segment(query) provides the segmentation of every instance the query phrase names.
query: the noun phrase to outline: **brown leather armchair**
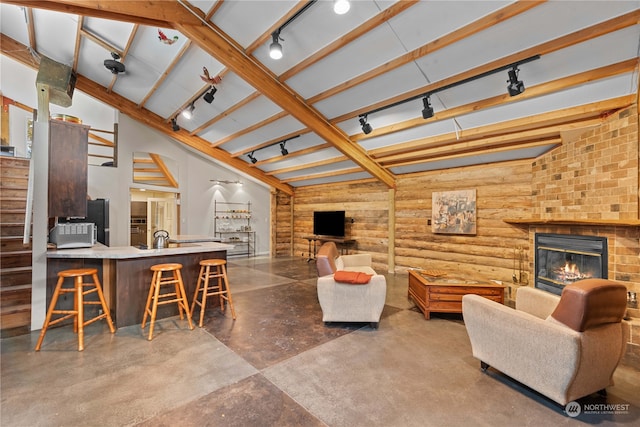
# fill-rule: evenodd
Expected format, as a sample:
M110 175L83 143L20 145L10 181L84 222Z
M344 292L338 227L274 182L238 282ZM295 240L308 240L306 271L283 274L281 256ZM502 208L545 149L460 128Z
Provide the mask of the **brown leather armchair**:
M588 279L566 286L560 297L541 290L528 287L518 289L515 310L476 295L465 295L462 300L464 321L471 343L473 356L480 360L483 371L491 366L562 405L595 392L601 392L612 383L613 374L624 352L626 343L624 338L622 321L626 308L626 288L623 284L603 279Z

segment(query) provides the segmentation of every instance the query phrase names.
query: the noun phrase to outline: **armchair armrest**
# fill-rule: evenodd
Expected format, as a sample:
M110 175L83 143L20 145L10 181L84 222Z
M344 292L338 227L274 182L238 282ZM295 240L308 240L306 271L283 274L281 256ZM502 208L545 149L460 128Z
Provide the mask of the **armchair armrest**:
M360 254L344 255L340 257L342 260L345 268L350 267L371 266L372 261L371 254L365 253Z
M531 314L510 308L476 295L465 295L462 300L464 321L471 343L473 356L511 377L562 404L566 404L564 391L568 390L579 366L581 354L581 337L579 333L557 323L543 320ZM554 354L552 359L545 358L550 354Z
M555 309L560 299L559 296L546 291L531 287L522 287L517 290L516 299L516 309L530 314L542 319L546 319Z

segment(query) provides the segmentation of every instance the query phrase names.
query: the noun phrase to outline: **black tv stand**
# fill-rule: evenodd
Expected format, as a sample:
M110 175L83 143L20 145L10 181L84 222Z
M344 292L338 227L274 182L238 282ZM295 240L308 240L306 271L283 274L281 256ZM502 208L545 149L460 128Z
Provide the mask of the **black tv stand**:
M336 243L339 247L342 255L348 253L348 247L355 244L356 240L343 237L334 236L318 235L311 235L302 237L308 241L308 255L307 262L311 261L316 259L317 247L317 242L323 243L324 242L332 242ZM313 243L313 253L312 250L312 241Z

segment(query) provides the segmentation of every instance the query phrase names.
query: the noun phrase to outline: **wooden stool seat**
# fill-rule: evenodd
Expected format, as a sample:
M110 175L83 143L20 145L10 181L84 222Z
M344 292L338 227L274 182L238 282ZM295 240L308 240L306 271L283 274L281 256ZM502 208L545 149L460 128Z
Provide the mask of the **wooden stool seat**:
M221 309L224 312L226 300L229 304L232 316L235 321L236 316L229 287L226 271L226 260L222 259L207 259L199 262L200 270L195 292L191 308L193 314L196 304L200 306L200 312L199 327L203 326L204 315L206 306L207 297L218 295ZM202 292L201 299L198 298L200 292ZM210 279L218 279L210 283Z
M78 351L84 350L84 326L101 319L106 319L111 333L115 333L115 329L110 315L110 311L106 303L100 282L97 275L98 270L94 268L82 268L63 270L58 273L58 279L46 316L35 350L39 352L47 330L50 326L54 325L72 317L74 318L74 333L78 333ZM60 294L75 293L74 306L72 310L55 309ZM84 320L84 305L101 305L102 313L88 320ZM71 289L63 287L66 278L74 278L74 285ZM96 293L98 297L98 301L91 300L87 302L84 297L88 295ZM84 276L93 278L93 283L87 283L83 281ZM60 314L64 316L52 320L53 314Z
M157 306L162 305L176 303L179 311L180 319L184 319L183 310L186 315L190 329L194 329L191 318L191 313L189 309L188 302L181 274L182 264L176 263L167 263L163 264L155 264L149 268L153 273L141 327L145 328L148 316L150 316L150 326L148 340L152 340L155 321L157 313ZM173 292L168 292L160 293L161 288L167 285L173 285ZM171 273L169 276L162 273Z

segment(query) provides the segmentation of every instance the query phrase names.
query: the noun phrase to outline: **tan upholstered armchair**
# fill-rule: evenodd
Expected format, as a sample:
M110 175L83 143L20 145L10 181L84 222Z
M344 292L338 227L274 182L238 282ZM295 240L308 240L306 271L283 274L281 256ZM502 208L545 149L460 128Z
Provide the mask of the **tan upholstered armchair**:
M465 295L462 300L464 321L471 343L473 356L480 360L483 372L490 366L546 396L561 405L596 392L604 392L606 387L612 384L612 376L624 352L625 342L621 321L626 309L626 287L619 283L602 279L588 279L566 286L560 297L541 290L528 287L518 289L515 310L476 295Z
M317 289L318 297L323 314L323 322L369 322L373 328L377 328L386 298L386 278L382 275L378 275L371 267L371 254L339 255L335 243L326 241L319 249L316 256L316 265L318 273ZM336 271L360 272L372 275L368 283L364 284L346 284L334 280Z

